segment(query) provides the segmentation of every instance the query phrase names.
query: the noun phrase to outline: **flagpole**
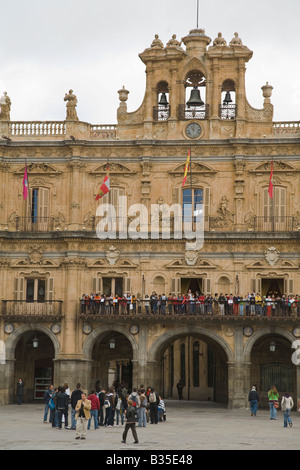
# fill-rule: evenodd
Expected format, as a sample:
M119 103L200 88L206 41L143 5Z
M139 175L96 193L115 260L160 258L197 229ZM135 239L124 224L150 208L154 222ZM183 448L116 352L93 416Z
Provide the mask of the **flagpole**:
M272 227L273 233L275 230L275 188L273 174L272 175L272 183L273 187L272 192L273 190L272 197L272 208L273 216L272 223ZM273 156L272 159L272 173L274 172L273 161Z

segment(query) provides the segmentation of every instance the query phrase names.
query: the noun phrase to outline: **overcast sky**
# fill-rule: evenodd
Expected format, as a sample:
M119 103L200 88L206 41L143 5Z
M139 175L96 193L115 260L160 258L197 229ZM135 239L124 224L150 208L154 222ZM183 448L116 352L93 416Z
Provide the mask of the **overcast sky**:
M6 90L12 102L11 120L64 120L66 115L64 96L71 87L78 98L77 114L80 120L96 124L113 124L117 122L116 113L119 103L117 91L124 85L130 92L127 104L129 112L136 110L143 100L145 89L145 66L137 55L150 46L155 34L159 35L165 45L174 33L179 40L197 26L197 0L25 0L6 1L1 0L0 46L0 97ZM246 46L253 51L253 58L247 63L246 80L246 93L250 106L261 109L263 102L261 87L267 82L273 86L274 121L298 121L300 117L300 68L299 45L300 0L199 0L199 25L213 41L220 31L228 44L236 31Z

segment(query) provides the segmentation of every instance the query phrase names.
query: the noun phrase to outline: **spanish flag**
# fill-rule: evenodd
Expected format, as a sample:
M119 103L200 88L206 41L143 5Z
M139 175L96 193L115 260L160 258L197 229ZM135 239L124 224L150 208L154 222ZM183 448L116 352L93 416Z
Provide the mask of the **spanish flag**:
M272 158L271 165L271 171L270 175L269 186L268 193L270 198L272 199L273 197L273 160Z
M110 186L109 169L109 165L107 165L107 173L101 185L98 193L96 196L95 200L97 200L101 198L110 191Z
M187 178L187 174L189 169L190 161L190 155L191 151L189 149L189 151L185 165L184 173L183 184L182 182L182 187L184 186Z

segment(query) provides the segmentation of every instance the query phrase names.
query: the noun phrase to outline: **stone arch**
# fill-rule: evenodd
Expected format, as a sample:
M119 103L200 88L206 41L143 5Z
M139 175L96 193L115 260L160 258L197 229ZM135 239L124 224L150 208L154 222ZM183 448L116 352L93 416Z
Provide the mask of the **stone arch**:
M6 348L6 360L14 360L15 349L18 342L24 333L31 331L41 331L50 338L53 344L54 350L54 359L57 359L60 349L60 344L57 337L49 328L42 325L36 324L32 324L28 325L25 325L13 331L13 332L8 339L5 344Z
M188 334L199 335L204 338L208 338L215 341L219 345L226 355L228 363L234 361L234 355L229 345L222 337L215 333L202 327L197 326L193 325L194 326L184 326L180 327L170 330L159 336L159 337L150 347L148 351L148 361L152 362L157 360L160 353L165 347L167 343L173 341L182 335L190 335Z
M253 347L257 340L263 337L263 336L275 334L283 337L292 343L295 339L294 335L288 331L282 328L275 326L268 326L253 333L251 337L250 337L245 345L243 355L243 362L248 363L251 361L251 352ZM293 352L291 348L291 357Z
M138 357L138 344L132 334L124 328L118 325L104 325L98 328L97 328L91 332L85 341L83 345L83 349L82 351L84 360L92 360L92 354L93 348L96 342L103 337L108 333L115 331L119 333L124 335L131 345L133 353L133 361L137 361Z

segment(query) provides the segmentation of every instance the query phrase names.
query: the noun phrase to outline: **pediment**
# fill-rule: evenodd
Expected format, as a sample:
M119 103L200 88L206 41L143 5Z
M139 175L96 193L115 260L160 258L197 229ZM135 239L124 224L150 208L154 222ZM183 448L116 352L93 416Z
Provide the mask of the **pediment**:
M136 173L136 172L132 170L127 166L123 164L117 163L109 163L109 170L110 174L119 175L117 174L128 175L132 175ZM90 171L90 174L97 175L102 174L106 174L107 172L107 163L99 165L94 169Z
M28 162L27 167L28 176L33 175L44 175L44 176L48 175L50 176L57 175L61 174L61 171L57 170L53 165L51 165L44 163L29 163ZM25 171L25 165L24 165L18 169L18 170L14 173L18 175L21 174L23 175Z
M293 167L290 163L279 161L273 161L273 172L286 172L297 171L294 166ZM270 173L271 169L271 161L267 161L258 165L252 170L250 170L250 173Z
M193 175L213 175L217 173L217 170L212 169L212 168L207 165L200 163L196 162L192 162L191 167L192 176ZM170 169L169 174L176 175L174 176L181 175L181 176L184 174L185 162L184 162L174 167L171 171Z

